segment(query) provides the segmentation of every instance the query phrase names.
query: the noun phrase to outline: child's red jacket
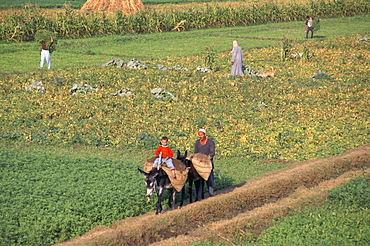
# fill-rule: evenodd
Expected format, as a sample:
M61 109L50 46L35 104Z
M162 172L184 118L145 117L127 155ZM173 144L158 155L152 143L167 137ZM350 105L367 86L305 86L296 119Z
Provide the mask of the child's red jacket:
M171 157L171 159L174 155L170 147L168 146L162 146L162 145L158 147L155 153L157 157L158 155L159 157L159 153L162 152L162 158L164 158Z

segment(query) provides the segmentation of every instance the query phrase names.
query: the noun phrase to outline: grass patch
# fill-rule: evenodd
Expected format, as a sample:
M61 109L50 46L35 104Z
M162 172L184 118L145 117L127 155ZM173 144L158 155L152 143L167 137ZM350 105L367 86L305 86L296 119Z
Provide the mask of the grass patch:
M370 177L368 176L361 176L329 192L329 200L325 205L320 208L311 208L304 212L298 213L297 215L285 218L277 225L266 230L258 240L259 245L307 245L307 243L314 245L337 245L341 244L348 245L370 245L370 210L369 205Z

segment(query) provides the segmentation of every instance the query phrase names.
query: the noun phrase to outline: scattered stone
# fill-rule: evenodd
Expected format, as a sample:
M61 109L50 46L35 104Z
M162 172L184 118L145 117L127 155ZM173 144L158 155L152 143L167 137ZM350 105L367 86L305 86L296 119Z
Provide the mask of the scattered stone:
M128 68L141 69L147 69L147 65L146 64L139 61L135 59L133 59L129 61L126 65Z
M94 88L91 86L82 82L80 83L75 83L71 89L69 90L73 93L71 94L86 94L92 92L96 92L99 90L96 88Z
M242 67L244 75L252 77L250 76L258 76L256 75L260 72L254 71L251 67L244 65Z
M172 70L179 71L188 71L188 69L186 68L184 68L179 65L176 65L172 67Z
M161 64L158 64L152 68L157 69L164 71L168 70L168 68Z
M26 85L25 88L27 90L37 90L39 92L45 93L46 91L46 90L43 85L43 82L41 81L36 81L32 79L32 83L30 85Z
M299 58L303 56L303 52L296 52L292 54L291 57L293 59Z
M305 56L309 59L313 58L312 57L312 55L310 53L306 52L296 52L291 55L291 59L295 59L302 58Z
M161 88L155 88L151 90L151 92L154 96L154 97L158 99L174 101L178 101L178 100L172 93L168 92Z
M198 71L200 71L206 73L212 72L213 71L209 68L207 67L203 67L199 66L195 69Z
M103 67L106 66L112 65L117 67L118 68L123 67L121 66L126 65L123 61L122 59L118 58L113 58L109 60L104 64L102 65Z
M126 88L122 90L119 90L119 91L115 93L111 93L111 96L117 96L126 97L130 97L134 96L134 90L130 88Z
M365 36L359 36L361 37L357 37L356 40L357 42L362 41L370 41L370 38L369 38Z

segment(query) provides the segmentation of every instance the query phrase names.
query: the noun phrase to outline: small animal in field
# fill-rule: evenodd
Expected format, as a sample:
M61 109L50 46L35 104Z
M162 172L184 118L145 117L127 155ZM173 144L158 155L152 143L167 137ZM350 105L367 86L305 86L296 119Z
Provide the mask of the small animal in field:
M263 73L258 73L255 75L263 78L270 77L274 77L274 69L275 68L271 67L271 71L261 72Z

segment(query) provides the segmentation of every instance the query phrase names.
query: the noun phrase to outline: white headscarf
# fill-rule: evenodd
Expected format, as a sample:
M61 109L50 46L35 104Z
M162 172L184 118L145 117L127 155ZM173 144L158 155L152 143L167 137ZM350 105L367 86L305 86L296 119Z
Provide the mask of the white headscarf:
M236 40L234 40L232 44L233 44L233 48L231 52L229 53L233 53L234 52L234 48L238 46L238 44Z

